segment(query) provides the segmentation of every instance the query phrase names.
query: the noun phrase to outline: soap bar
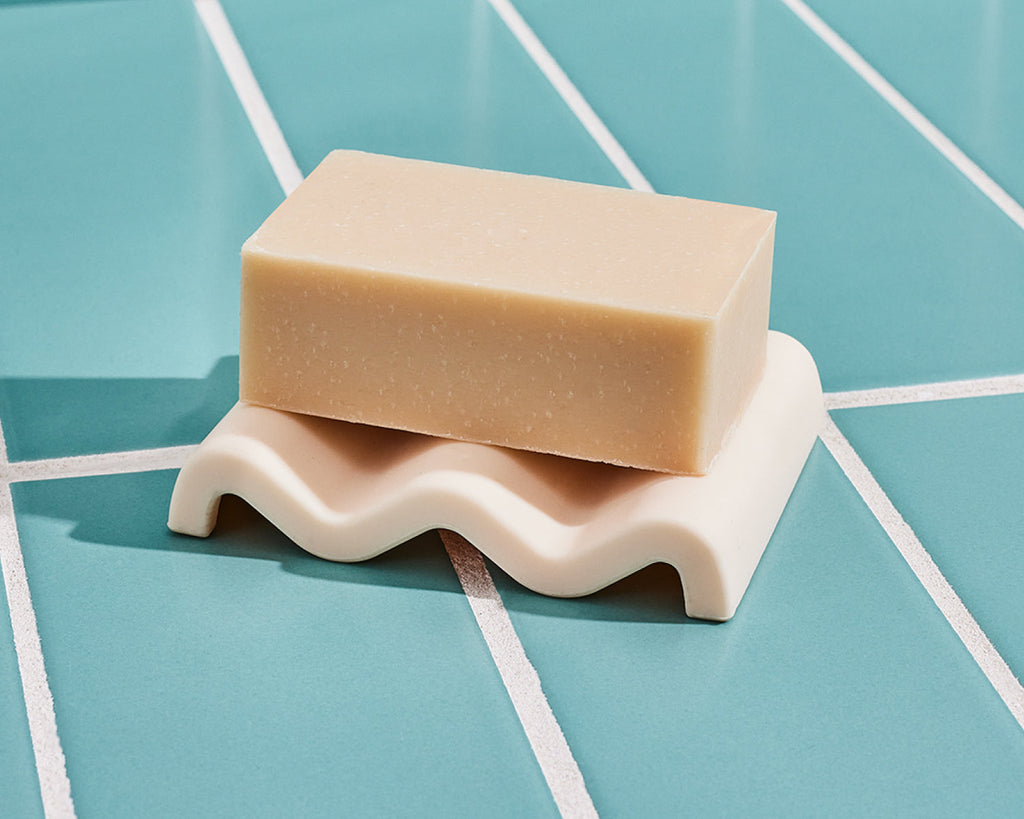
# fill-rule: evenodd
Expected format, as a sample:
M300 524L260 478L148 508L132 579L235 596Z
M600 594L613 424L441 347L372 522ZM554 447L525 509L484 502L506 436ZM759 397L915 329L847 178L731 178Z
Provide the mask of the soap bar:
M335 150L276 210L243 246L240 357L240 400L272 408L446 437L681 474L705 474L748 404L764 370L775 215L770 211L586 184L355 152Z

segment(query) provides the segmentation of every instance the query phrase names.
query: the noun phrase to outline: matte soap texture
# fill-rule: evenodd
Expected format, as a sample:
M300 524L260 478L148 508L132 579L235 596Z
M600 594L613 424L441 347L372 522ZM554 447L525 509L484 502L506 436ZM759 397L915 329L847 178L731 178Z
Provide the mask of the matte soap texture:
M775 215L770 211L556 180L338 150L329 155L248 240L242 249L242 316L239 395L243 401L291 411L583 459L684 474L705 474L755 391L764 370Z

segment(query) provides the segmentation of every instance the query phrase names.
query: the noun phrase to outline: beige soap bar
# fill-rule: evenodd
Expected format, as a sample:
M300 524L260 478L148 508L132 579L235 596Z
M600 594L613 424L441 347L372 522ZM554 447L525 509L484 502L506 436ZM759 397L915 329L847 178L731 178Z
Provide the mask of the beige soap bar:
M479 442L683 474L705 474L749 401L764 369L775 214L769 211L578 183L336 150L279 207L243 246L239 397L244 401L286 410Z

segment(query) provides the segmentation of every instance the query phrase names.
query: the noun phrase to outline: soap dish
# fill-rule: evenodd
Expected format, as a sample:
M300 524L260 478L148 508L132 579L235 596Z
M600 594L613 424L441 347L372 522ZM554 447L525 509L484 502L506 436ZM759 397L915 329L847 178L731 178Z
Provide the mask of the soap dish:
M239 402L183 464L172 495L168 526L176 532L205 538L214 530L221 496L229 493L243 498L299 546L316 556L335 561L364 561L432 528L451 530L467 538L519 583L544 595L569 597L589 594L658 561L672 565L680 573L686 614L697 619L726 620L733 616L789 497L824 420L823 398L816 367L809 353L790 336L769 333L766 370L751 402L707 476L678 476L458 441L280 411Z

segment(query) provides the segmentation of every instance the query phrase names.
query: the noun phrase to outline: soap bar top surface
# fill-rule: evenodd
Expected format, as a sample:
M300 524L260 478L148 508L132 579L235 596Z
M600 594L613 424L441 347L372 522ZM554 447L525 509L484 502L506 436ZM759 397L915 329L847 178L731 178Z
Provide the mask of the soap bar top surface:
M246 243L243 252L274 255L385 274L400 274L470 286L649 312L712 317L720 311L755 251L775 222L775 213L759 209L552 179L340 150L332 152ZM381 242L381 227L386 227L388 240Z

